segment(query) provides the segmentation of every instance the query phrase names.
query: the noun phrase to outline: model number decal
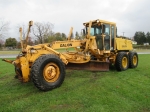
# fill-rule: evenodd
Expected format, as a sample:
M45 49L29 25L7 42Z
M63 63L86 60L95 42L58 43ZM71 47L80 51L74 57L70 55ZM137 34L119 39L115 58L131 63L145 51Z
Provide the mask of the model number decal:
M70 43L66 44L60 44L60 47L71 47L73 45Z
M122 45L122 47L127 47L127 45Z

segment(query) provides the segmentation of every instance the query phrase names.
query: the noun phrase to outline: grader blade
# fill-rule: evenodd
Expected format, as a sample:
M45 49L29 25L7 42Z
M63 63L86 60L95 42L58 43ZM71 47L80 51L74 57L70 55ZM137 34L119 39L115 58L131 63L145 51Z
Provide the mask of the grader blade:
M97 71L109 71L109 62L103 62L91 61L87 63L68 63L66 66L67 69L78 70L82 70Z

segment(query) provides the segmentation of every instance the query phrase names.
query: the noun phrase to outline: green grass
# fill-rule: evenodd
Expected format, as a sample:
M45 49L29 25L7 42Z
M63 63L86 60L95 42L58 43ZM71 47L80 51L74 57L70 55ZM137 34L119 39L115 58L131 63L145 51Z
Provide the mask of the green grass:
M45 92L40 91L34 86L32 82L26 83L20 83L17 79L13 79L15 74L13 65L0 61L0 112L18 112L22 111L27 112L41 112L50 111L54 112L58 111L63 112L149 112L150 110L150 65L149 61L150 59L150 55L146 54L143 55L139 55L139 64L137 68L133 69L129 69L125 71L121 72L117 72L113 67L109 72L101 72L79 71L75 71L67 70L66 77L62 86L58 88L51 91Z
M150 53L150 49L135 49L134 51L142 53L146 53L144 52Z
M72 52L70 51L75 51L75 48L70 48L64 49L66 48L60 48L62 49L56 49L56 51L60 52L64 52L69 51Z
M20 51L0 51L0 55L3 54L4 55L15 54L19 54Z

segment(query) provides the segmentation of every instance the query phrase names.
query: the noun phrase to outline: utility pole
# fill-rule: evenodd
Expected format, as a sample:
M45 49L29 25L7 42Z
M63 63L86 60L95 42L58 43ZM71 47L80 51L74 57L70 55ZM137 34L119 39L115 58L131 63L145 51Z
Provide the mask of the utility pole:
M126 32L123 32L123 36L124 38L124 33Z

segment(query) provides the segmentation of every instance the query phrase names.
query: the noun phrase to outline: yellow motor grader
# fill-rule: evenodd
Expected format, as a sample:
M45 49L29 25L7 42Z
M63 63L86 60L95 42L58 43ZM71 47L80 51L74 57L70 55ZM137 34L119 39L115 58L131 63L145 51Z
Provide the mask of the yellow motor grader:
M33 46L27 45L31 26L34 25L32 21L29 22L29 26L27 35L25 40L22 40L22 30L20 27L20 34L22 51L18 55L15 60L1 59L4 61L13 64L15 67L15 71L17 75L17 78L23 82L27 82L32 80L35 86L39 89L43 91L47 91L55 88L60 86L63 82L65 77L66 69L82 70L101 71L109 71L109 65L111 64L115 66L118 71L123 71L129 68L133 68L137 67L138 63L138 56L136 52L133 52L133 49L131 40L116 37L116 23L97 19L92 21L83 23L85 27L82 31L84 35L84 39L77 40L71 39L71 36L73 28L71 28L69 35L66 41L55 41L51 43L40 44ZM58 49L64 49L64 52L58 52L57 48ZM68 50L70 49L74 49L73 51Z

